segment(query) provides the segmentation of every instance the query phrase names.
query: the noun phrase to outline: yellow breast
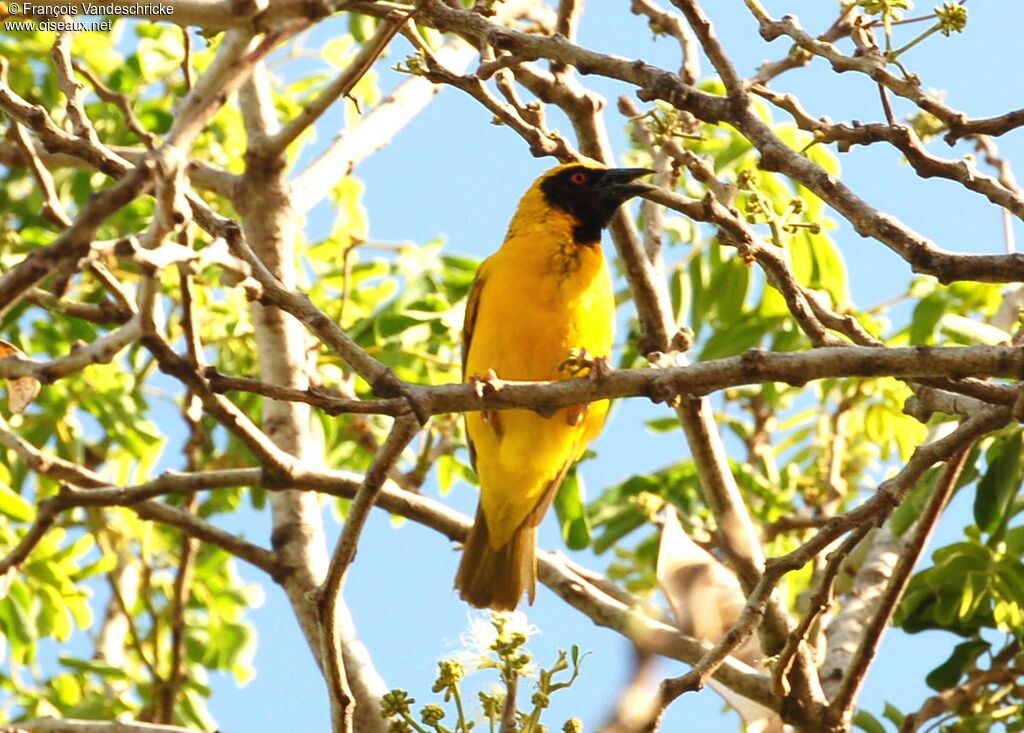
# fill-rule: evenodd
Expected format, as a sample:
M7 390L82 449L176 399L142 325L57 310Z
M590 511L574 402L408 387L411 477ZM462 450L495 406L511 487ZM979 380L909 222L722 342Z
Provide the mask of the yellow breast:
M501 249L483 264L478 276L482 281L475 326L466 360L466 378L494 370L499 378L513 380L559 380L572 376L559 368L573 349L585 348L590 355L609 357L613 340L615 307L611 280L599 243L592 246L575 244L569 236L560 236L558 221L531 221L529 226L513 229ZM482 483L481 501L491 526L491 545L501 547L539 501L552 481L581 455L588 442L599 433L608 409L607 400L590 405L582 421L574 425L563 408L548 418L526 410L503 411L498 418L500 426L485 421L480 413L467 413L467 429L476 449L476 469Z

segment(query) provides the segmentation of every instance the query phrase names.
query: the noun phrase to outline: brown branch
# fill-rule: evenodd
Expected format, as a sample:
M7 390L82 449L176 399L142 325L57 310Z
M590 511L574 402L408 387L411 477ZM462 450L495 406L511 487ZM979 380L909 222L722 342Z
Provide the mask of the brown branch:
M353 724L353 708L356 702L351 693L342 658L342 646L336 619L337 607L348 568L354 558L359 538L369 514L387 478L389 470L421 427L414 417L408 416L396 420L386 441L379 451L356 494L350 507L342 533L335 548L326 577L315 593L318 618L320 624L323 665L331 700L333 730L337 733L351 733Z
M824 306L811 292L798 283L778 248L765 243L735 209L724 205L710 193L699 202L686 198L664 188L651 189L645 197L682 213L697 221L706 221L720 227L725 235L723 241L736 247L741 256L756 260L764 271L769 284L780 292L796 322L815 346L833 346L845 343L828 332L826 325L847 334L852 334L857 341L874 340L861 338L865 333L853 318L840 316Z
M522 105L504 104L490 92L480 75L457 75L444 68L429 50L422 44L419 50L427 66L423 71L424 78L435 84L445 84L461 90L475 99L504 124L521 136L529 144L531 153L538 157L550 155L564 162L580 159L580 154L560 135L536 124L537 120L533 114L534 120L526 119Z
M560 0L558 6L555 27L555 32L570 42L576 43L578 27L582 16L584 4L582 0ZM557 77L566 77L570 70L567 64L555 61L551 63L550 68L552 73Z
M248 416L227 399L212 392L193 366L187 359L180 356L156 334L146 334L139 341L154 357L161 371L176 378L187 386L203 403L205 410L252 451L264 467L271 472L287 473L296 462L295 458L278 448L251 420Z
M704 52L708 57L722 81L732 102L736 104L749 104L745 92L745 83L739 75L718 40L713 27L706 15L697 3L692 0L672 0L673 4L680 10L693 29Z
M98 142L81 106L82 85L73 78L66 35L59 34L53 55L61 86L68 100L68 112L75 120L76 135L71 138L58 128L41 108L33 107L16 95L0 80L0 109L43 135L44 144L53 143L86 155L89 162L102 170L109 170L122 177L115 185L94 197L68 229L52 244L35 250L0 278L0 315L10 309L27 290L52 271L87 254L96 231L106 218L148 190L158 172L176 169L184 150L226 100L229 94L242 83L259 60L271 51L278 42L298 30L291 26L268 34L261 43L249 51L250 36L234 32L228 34L207 71L181 103L176 120L163 145L129 172L129 164L108 151ZM7 62L0 58L0 79Z
M397 13L389 14L379 25L374 35L363 44L352 62L291 120L275 133L256 141L253 150L259 156L268 158L280 154L306 130L311 126L339 99L347 96L373 65L399 30L411 18L411 12L403 16Z
M700 77L700 60L698 54L696 38L692 31L677 14L668 12L650 0L631 0L631 13L648 17L648 26L655 35L664 34L676 39L680 48L681 60L679 74L684 83L691 86L696 84Z
M216 227L226 238L230 250L252 267L253 276L262 287L259 297L260 304L274 306L289 313L304 325L369 383L379 397L392 397L401 394L402 386L391 370L362 350L339 326L312 304L307 296L288 290L251 249L235 223L223 219L222 227Z
M186 670L183 663L186 626L185 609L189 601L195 555L198 549L195 538L183 532L180 545L178 570L175 575L172 591L171 648L169 677L160 688L162 711L162 722L170 722L173 717L175 700L184 681ZM196 505L194 495L185 510L194 515Z
M42 162L20 123L13 122L11 126L12 137L27 158L32 172L42 192L44 201L42 215L54 223L63 228L71 226L72 222L58 196L52 175Z
M300 401L319 406L327 411L398 416L414 411L421 416L489 409L531 409L540 412L602 399L645 396L657 402L671 401L678 396L705 395L729 387L775 382L799 386L818 379L888 377L919 381L942 380L936 384L945 390L961 390L979 400L1001 405L1012 405L1017 393L1010 386L965 380L966 376L1016 378L1024 371L1024 354L1019 347L989 346L951 347L872 347L847 345L796 352L766 352L753 349L741 355L661 369L614 369L599 380L583 378L551 382L520 382L499 380L500 389L480 396L467 384L426 386L401 383L407 397L376 400L350 400L327 396L316 390L289 389L237 377L211 376L211 389L242 389L284 400ZM0 377L40 375L34 361L10 357L0 361ZM294 299L302 297L291 293L279 302L290 313ZM949 402L935 408L959 413Z
M353 168L372 154L385 147L401 129L433 99L442 88L423 77L413 77L403 83L363 116L355 126L338 132L330 144L305 168L291 180L298 211L307 211L327 194L340 177L351 172ZM454 74L461 74L470 59L472 49L460 39L455 38L433 53L438 62Z
M34 288L25 293L24 300L53 313L91 322L96 324L103 325L115 324L122 325L131 318L132 313L120 304L105 299L97 303L84 302L56 296L49 292L38 288Z
M203 489L252 484L265 478L260 469L214 472L210 474L181 474L167 473L152 481L130 489L112 489L101 476L88 469L42 451L19 436L0 418L0 443L12 450L35 472L75 485L63 485L58 494L41 502L33 524L15 547L0 562L0 576L23 562L55 522L60 513L75 507L124 505L131 507L141 516L176 526L203 540L219 546L270 573L277 568L272 554L184 512L149 500L170 493L188 493Z
M765 62L758 67L756 75L750 81L754 84L766 84L786 71L808 65L813 58L812 54L798 46L794 46L785 58L772 62ZM851 17L856 12L857 6L851 5L843 9L836 21L823 33L816 38L820 41L830 43L834 42L849 35L852 28Z
M785 574L799 569L841 536L863 525L872 526L890 514L930 466L962 451L966 453L970 445L980 437L1005 425L1010 413L1004 408L986 411L966 420L950 435L918 448L902 470L879 486L873 497L847 513L832 518L808 541L786 555L767 560L764 572L748 596L747 602L738 619L720 641L696 663L690 673L662 683L659 702L662 709L678 696L687 691L700 689L721 662L736 648L746 640L764 618L773 589ZM793 716L797 714L821 727L829 711L813 704L794 689L796 700L805 709L787 711L787 722L795 723Z
M87 254L94 235L106 218L130 203L149 188L154 171L153 164L141 164L112 186L93 197L88 205L83 208L74 222L52 244L32 250L23 260L6 271L0 278L0 314L6 313L23 297L26 292L53 271L59 269L66 263L72 263Z
M772 666L772 690L781 695L786 694L786 678L800 645L806 642L813 626L831 604L833 587L843 563L874 526L870 523L863 523L852 531L838 548L829 553L825 566L808 601L806 610L799 625L790 635Z
M173 582L171 598L172 608L171 620L170 663L166 681L159 688L160 722L172 722L174 715L175 701L185 680L186 670L184 659L187 626L186 611L192 592L192 581L198 545L195 539L184 532L179 541L178 565ZM191 394L186 394L182 407L182 416L188 425L189 437L182 449L190 472L198 471L200 464L200 454L203 446L211 443L209 436L202 424L201 413L197 408L201 406L200 400ZM198 494L192 494L185 499L184 511L195 516L198 505ZM191 318L187 317L186 322L191 328ZM182 304L188 314L189 308L188 304ZM190 277L182 273L183 280Z
M66 489L43 504L40 511L58 513L77 506L128 506L144 517L183 529L192 536L218 546L273 575L278 570L273 554L213 527L187 513L149 500L167 494L188 495L197 491L243 486L260 486L270 491L302 488L340 497L354 498L364 479L351 472L334 470L312 470L297 466L290 474L272 477L260 468L232 469L189 474L166 473L154 480L135 487L121 488L106 486L101 480L90 490ZM571 605L599 625L610 628L650 650L689 663L695 663L710 646L686 636L673 627L638 611L644 604L623 589L612 590L605 578L595 584L592 579L599 577L588 571L578 572L556 553L541 553L538 560L540 580ZM403 516L433 529L456 541L464 541L471 525L469 518L432 499L406 491L386 481L375 504L385 511ZM712 675L739 693L768 707L778 706L768 690L767 678L754 673L742 663L728 658ZM8 559L0 560L0 575L15 564Z
M737 637L749 632L746 625L764 611L760 604L770 594L770 587L785 573L798 568L842 534L858 526L874 523L900 501L926 468L942 455L1005 423L1007 412L1003 410L990 412L968 420L952 434L919 450L900 474L881 485L875 496L847 514L830 520L813 539L788 555L769 561L767 570L746 609L739 630L722 641L729 647L741 642ZM666 632L667 627L649 619L636 624L636 613L620 600L604 594L558 560L545 555L541 561L541 579L560 595L601 625L609 626L646 645L654 645L661 652L695 663L709 647ZM468 518L454 513L436 502L384 485L377 503L385 510L401 514L441 531L454 539L462 539L469 526ZM274 565L269 557L264 561L251 547L237 548L223 537L211 534L208 527L195 527L187 514L157 504L145 503L140 514L177 526L185 526L198 537L227 548L270 572ZM173 486L186 490L253 482L265 476L257 469L217 472L212 476L185 476L169 474L159 480L167 491ZM349 474L335 471L317 472L298 469L290 476L290 484L350 497L355 494L355 486ZM142 495L150 496L156 488L152 484L144 495L138 490L95 490L63 493L64 501L86 504L101 504L116 499L133 504ZM777 709L770 695L755 692L750 683L733 665L719 677L726 685L767 706ZM718 658L723 656L724 645L699 668L703 674L716 672ZM279 483L266 488L282 489Z
M90 144L99 146L99 140L95 130L84 108L84 86L75 77L71 59L71 46L72 34L67 31L58 31L51 52L51 57L54 65L58 87L64 95L66 100L65 106L67 115L72 124L73 133L77 137L89 140Z
M107 485L106 481L98 474L78 464L40 450L17 434L4 419L0 416L0 443L13 452L30 469L38 473L43 474L61 482L68 482L80 487L95 488ZM5 570L7 566L0 566Z
M944 138L947 143L951 145L961 138L974 135L980 135L999 136L1024 125L1024 109L1017 109L998 116L979 119L969 119L962 117L954 117L947 121L949 131Z
M438 0L419 0L420 18L442 30L453 31L472 41L489 44L497 51L511 51L519 62L545 58L570 64L583 73L595 73L638 86L638 96L644 100L661 99L710 123L726 120L733 124L761 151L763 169L784 172L816 193L852 223L858 233L878 239L908 261L916 272L932 274L945 283L960 279L993 282L1024 281L1024 254L1000 255L958 254L944 250L897 220L871 206L821 168L788 148L746 104L737 109L726 99L704 93L684 84L678 76L639 61L634 62L589 51L555 36L540 36L496 26L481 15L449 6ZM956 113L946 114L945 108L914 85L887 72L877 59L844 57L828 45L800 31L791 17L774 22L754 0L746 2L762 24L762 35L770 40L784 33L812 52L835 57L837 70L860 70L897 93L902 93L924 109L945 118L952 131L963 127ZM971 132L983 132L971 127Z
M1014 641L993 658L988 669L975 671L961 684L944 690L926 699L919 709L905 717L898 733L913 733L929 720L939 716L963 704L977 700L979 691L990 685L1006 685L1015 683L1024 671L1018 667L1008 664L1021 652L1019 642Z
M192 537L220 548L272 576L276 574L278 566L274 553L247 541L230 532L225 531L185 511L156 502L142 502L129 507L140 517L180 529Z
M700 118L710 122L722 120L729 114L723 100L684 84L677 75L642 62L635 62L613 56L597 53L573 44L558 36L541 36L501 27L474 13L449 6L438 0L419 0L420 18L440 29L458 33L472 43L488 42L496 51L510 51L520 62L544 58L569 64L583 74L600 74L639 86L641 98L650 99L655 97L692 105L691 111Z
M195 367L200 368L206 364L206 358L204 354L200 331L197 327L197 312L195 300L195 284L191 269L188 265L183 264L178 266L179 284L181 295L181 325L183 336L185 340L188 359ZM187 242L188 238L187 230L182 232L182 236Z
M212 367L207 367L203 373L213 391L219 393L234 391L244 391L283 401L300 402L316 406L329 415L350 414L380 414L395 417L409 413L409 404L407 400L400 398L373 400L339 397L314 386L299 389L269 384L253 378L229 376L218 372Z
M149 674L152 686L159 689L163 681L156 667L159 654L159 645L153 645L153 660L150 659L143 645L143 636L139 632L135 614L126 601L117 582L112 575L108 574L107 579L117 609L124 620L127 628L129 644ZM157 615L147 603L151 618L155 624ZM154 633L154 637L158 639L158 635ZM152 592L147 587L146 592Z
M72 68L84 77L91 85L100 99L113 105L120 110L129 129L134 133L147 149L151 151L156 147L157 137L145 129L132 107L126 95L114 91L108 87L95 75L87 68L72 60ZM185 39L189 38L186 32Z
M883 634L908 583L914 568L923 552L940 516L953 492L970 451L971 441L958 449L951 455L937 481L934 491L917 522L894 568L885 590L878 601L871 619L864 629L857 649L830 705L829 714L831 722L847 721L851 715L858 693L876 653Z
M27 371L44 383L51 383L56 380L82 371L90 365L109 363L126 347L138 339L143 332L138 315L131 317L124 325L86 345L74 345L70 354L47 362L19 359L17 366L13 361L0 367L0 371L7 367L17 371Z
M887 124L829 124L807 112L793 95L779 93L760 87L751 90L790 113L799 127L814 134L816 140L825 143L837 143L842 153L854 145L867 145L879 142L886 142L901 151L921 178L939 177L959 183L967 189L983 195L991 202L1014 213L1019 218L1024 218L1024 196L1016 187L980 172L974 165L964 160L948 160L932 155L926 148L912 128L891 122Z
M260 64L238 96L247 142L246 166L240 180L239 208L242 226L253 249L239 236L229 234L228 244L235 240L252 259L253 267L282 288L293 288L299 278L295 219L290 188L285 176L286 162L284 153L261 155L258 146L278 129L277 113L265 66ZM322 584L329 560L318 498L308 492L285 491L271 494L272 524L271 538L278 567L274 579L285 592L310 651L327 678L329 691L334 689L335 676L324 658L321 625L309 596ZM303 389L308 382L309 359L301 324L264 300L250 307L258 355L259 373L268 381ZM292 467L315 459L308 410L302 405L265 399L261 415L266 435ZM361 733L381 732L385 727L377 709L384 686L364 653L352 643L353 632L345 637L342 651L348 692L359 704L352 717ZM336 602L339 615L348 611L340 599ZM320 318L333 322L314 309Z

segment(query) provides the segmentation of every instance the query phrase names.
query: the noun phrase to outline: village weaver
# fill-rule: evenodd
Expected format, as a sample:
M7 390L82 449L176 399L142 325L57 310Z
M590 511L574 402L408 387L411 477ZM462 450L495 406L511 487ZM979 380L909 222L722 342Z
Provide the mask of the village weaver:
M481 394L501 380L555 381L585 374L609 357L613 343L615 304L612 283L600 244L601 232L622 203L648 188L633 181L653 171L642 169L610 169L587 163L569 163L553 168L536 180L520 201L501 248L481 264L469 294L463 333L463 380L476 383ZM600 431L608 411L607 399L592 404L566 407L543 415L527 409L470 412L465 415L471 461L480 479L480 500L454 584L462 598L473 606L512 611L526 591L532 604L535 592L535 533L566 473Z

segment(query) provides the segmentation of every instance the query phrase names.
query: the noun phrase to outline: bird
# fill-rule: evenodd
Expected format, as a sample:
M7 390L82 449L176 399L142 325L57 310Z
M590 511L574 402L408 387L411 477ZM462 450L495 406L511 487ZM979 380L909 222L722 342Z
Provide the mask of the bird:
M654 171L641 168L608 168L589 161L564 163L542 174L521 198L501 247L481 264L469 292L463 330L462 381L476 383L478 395L498 387L500 380L551 381L596 374L611 354L615 322L615 301L611 278L601 246L601 234L621 204L651 187L635 180ZM465 421L470 458L481 486L474 523L465 542L454 584L459 594L471 606L502 611L515 610L525 592L533 605L536 583L535 537L537 528L568 471L602 429L609 407L607 399L589 404L566 407L543 414L525 409L467 411Z

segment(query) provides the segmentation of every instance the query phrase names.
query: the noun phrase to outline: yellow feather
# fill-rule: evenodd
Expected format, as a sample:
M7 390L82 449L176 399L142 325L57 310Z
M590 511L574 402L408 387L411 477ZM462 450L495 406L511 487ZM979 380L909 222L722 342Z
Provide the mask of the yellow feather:
M467 380L494 370L501 380L560 380L572 376L559 368L573 349L585 348L591 356L609 357L613 342L615 307L612 283L599 242L582 244L574 241L575 216L548 202L540 184L548 177L576 164L558 167L538 179L521 200L502 247L481 265L468 307L465 334L464 375ZM475 412L466 414L466 424L481 485L480 509L455 583L463 597L473 605L513 609L525 590L533 597L534 580L533 533L566 471L600 431L608 411L608 401L588 405L581 421L572 421L565 407L547 418L528 410L509 410L491 415Z

